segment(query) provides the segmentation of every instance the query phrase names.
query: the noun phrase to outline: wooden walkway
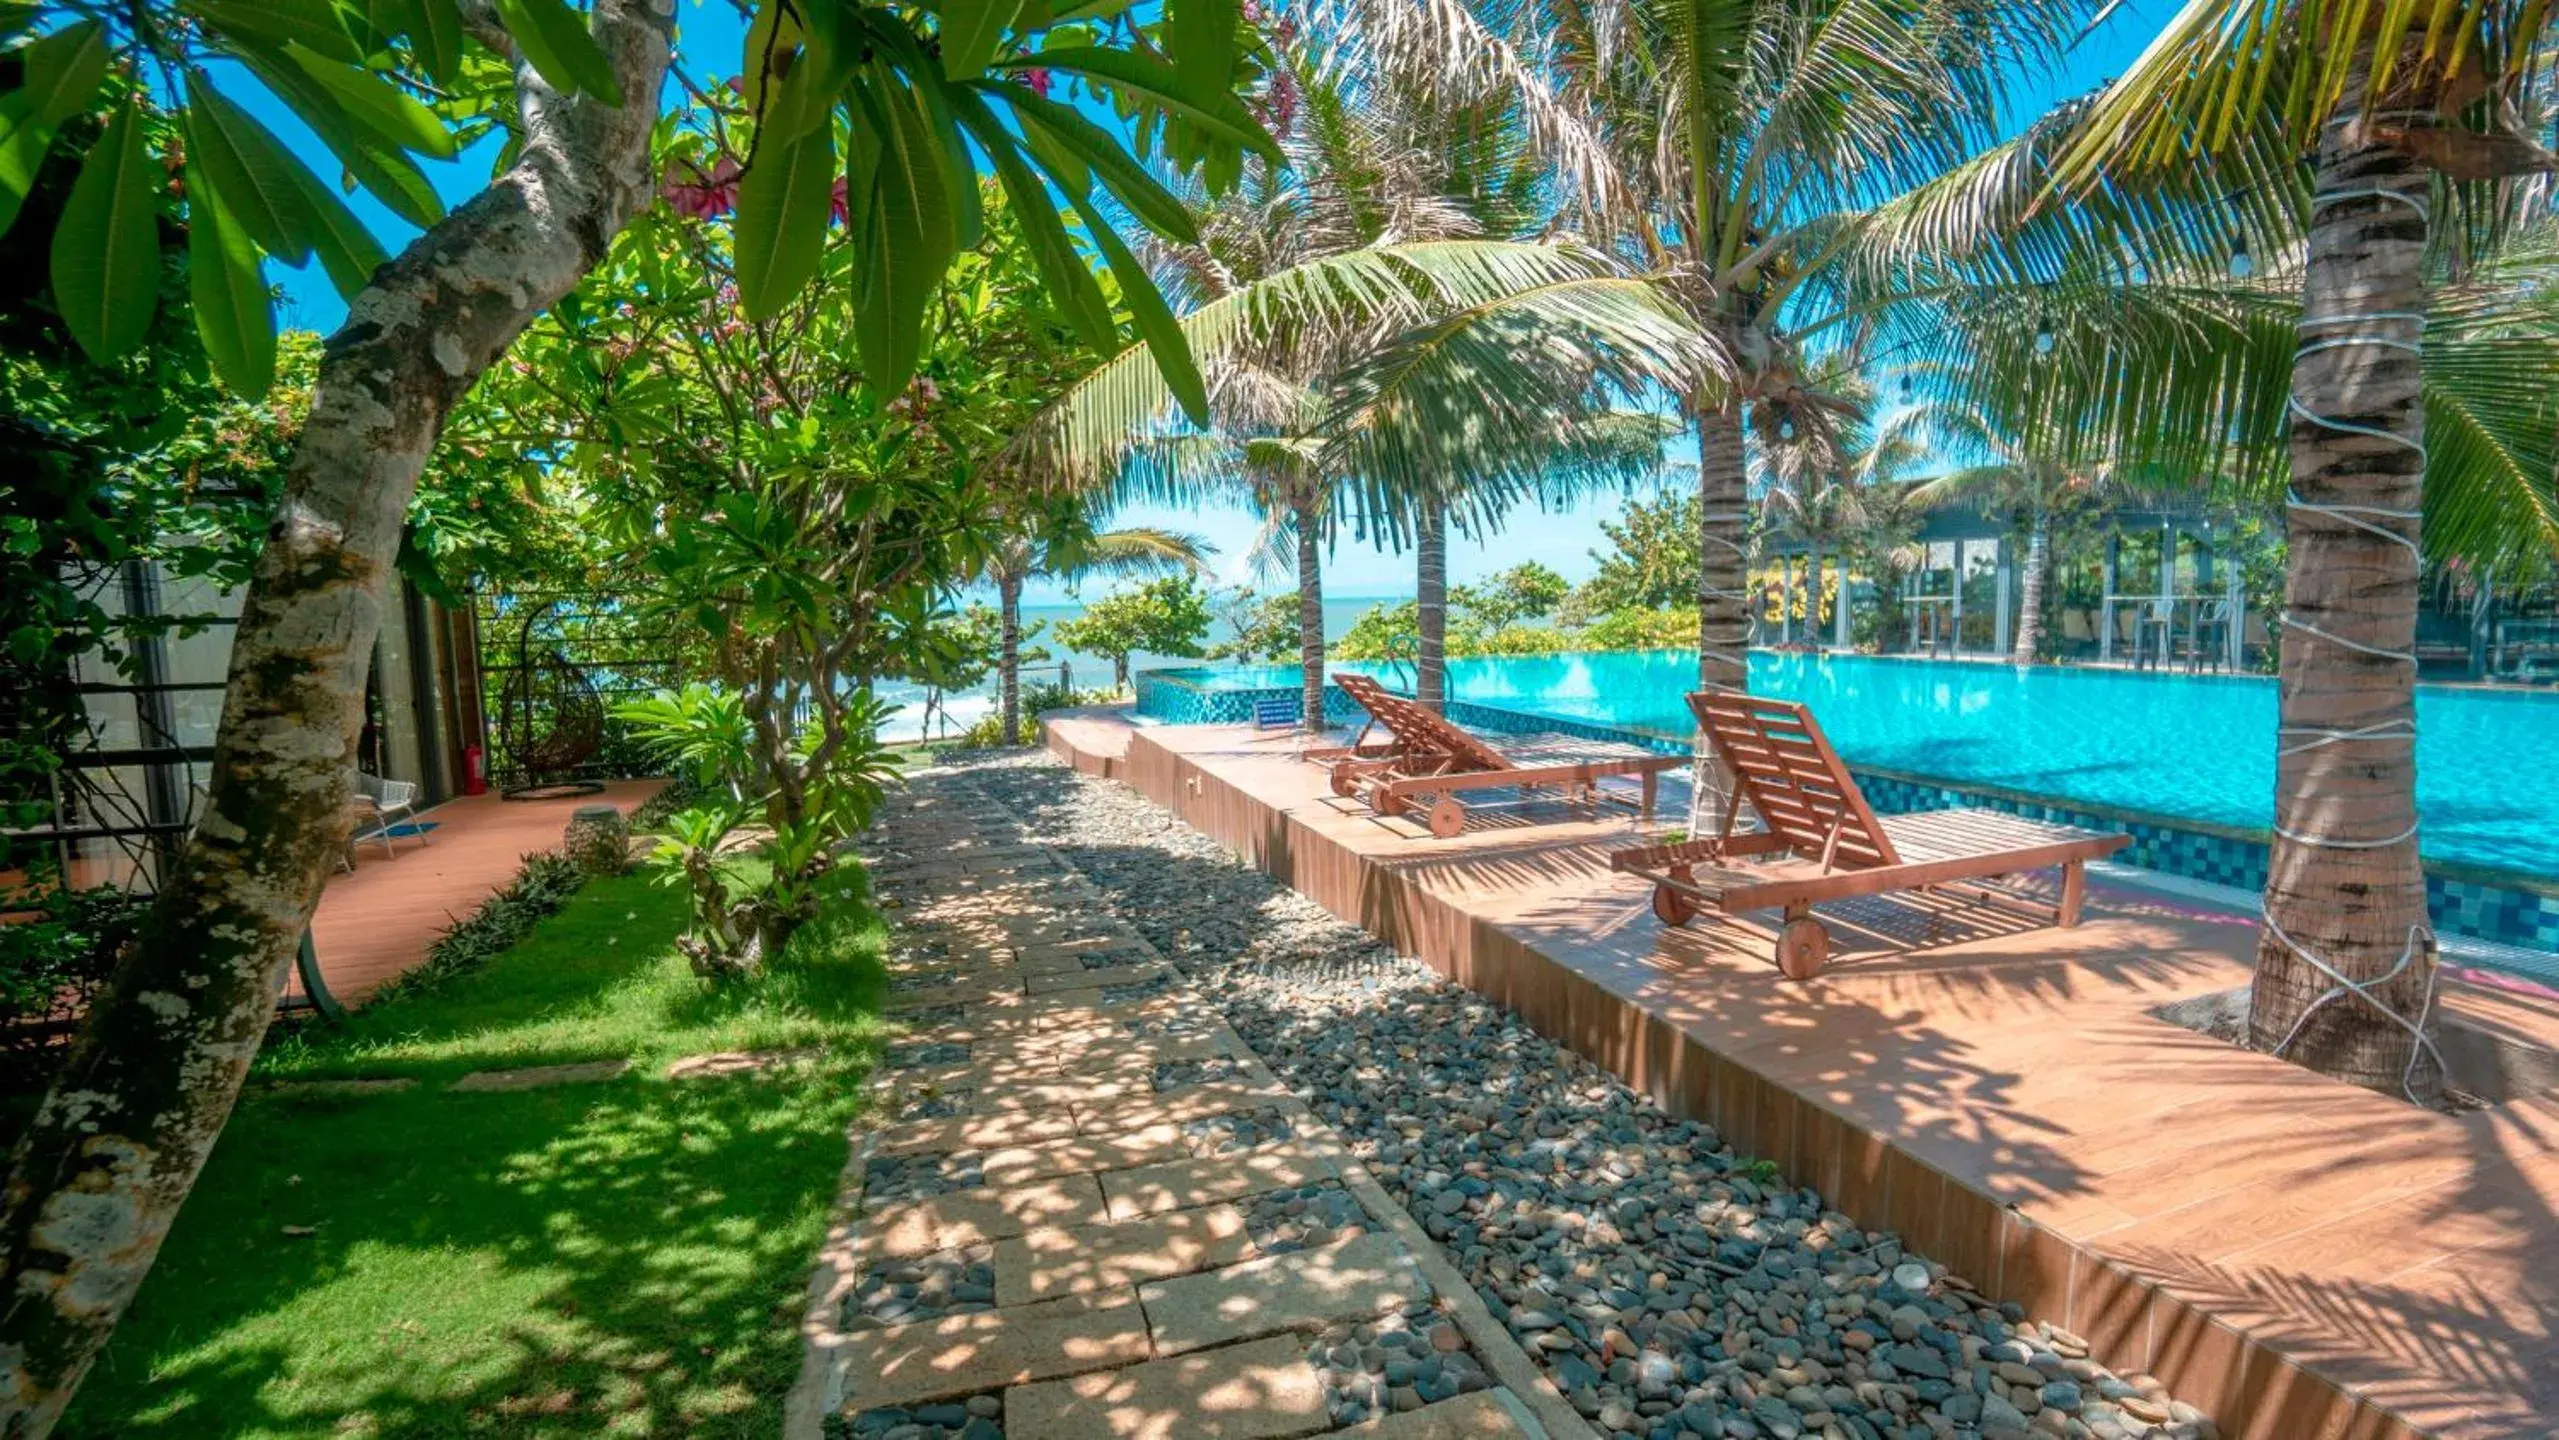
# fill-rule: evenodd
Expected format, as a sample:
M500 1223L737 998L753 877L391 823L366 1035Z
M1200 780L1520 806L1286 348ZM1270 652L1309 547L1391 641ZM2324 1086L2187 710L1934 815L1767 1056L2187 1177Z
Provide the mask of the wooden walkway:
M1354 811L1280 738L1236 727L1129 727L1124 718L1088 711L1043 718L1050 745L1088 773L1114 774L1296 889L1522 1016L1678 1112L1703 1120L1870 1228L1892 1228L1990 1293L2082 1334L2101 1363L2155 1375L2239 1440L2549 1440L2559 1408L2559 1089L2456 1116L2420 1110L2160 1021L2154 1008L2246 984L2255 920L2163 904L2149 892L2092 885L2090 922L2077 931L2004 926L1909 905L1823 912L1848 944L1815 982L1785 982L1768 962L1765 936L1721 924L1666 931L1651 914L1647 888L1605 866L1629 826L1556 812L1544 827L1474 825L1451 841ZM2559 1001L2446 979L2444 1003L2469 1023L2528 1046L2559 1050Z
M423 959L437 938L515 876L524 854L557 847L572 813L581 805L612 802L628 813L663 787L663 780L611 781L603 795L573 799L506 802L494 794L454 799L417 817L436 826L423 845L415 836L394 837L391 856L373 839L359 844L356 870L336 873L328 882L313 921L313 938L325 984L342 1005L356 1006ZM288 1004L302 999L298 981L287 990Z

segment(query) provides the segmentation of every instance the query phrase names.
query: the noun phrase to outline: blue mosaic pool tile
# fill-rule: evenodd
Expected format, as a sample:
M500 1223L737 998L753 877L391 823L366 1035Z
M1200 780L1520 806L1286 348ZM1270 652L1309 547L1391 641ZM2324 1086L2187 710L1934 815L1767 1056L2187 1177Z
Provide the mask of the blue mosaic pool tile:
M1871 806L1887 814L1966 806L1992 808L2054 823L2129 834L2133 843L2115 857L2122 863L2249 891L2262 891L2268 878L2269 845L2261 840L2217 834L1991 793L1977 792L1908 777L1853 770ZM2428 905L2438 932L2559 953L2559 896L2428 872ZM1257 700L1284 699L1293 718L1300 692L1291 687L1215 690L1161 675L1140 674L1136 680L1138 714L1167 723L1250 723ZM1645 732L1458 701L1445 707L1450 718L1476 729L1496 733L1560 732L1591 739L1639 744L1663 753L1686 754L1687 742ZM1337 687L1326 687L1326 722L1337 725L1358 724L1366 715Z

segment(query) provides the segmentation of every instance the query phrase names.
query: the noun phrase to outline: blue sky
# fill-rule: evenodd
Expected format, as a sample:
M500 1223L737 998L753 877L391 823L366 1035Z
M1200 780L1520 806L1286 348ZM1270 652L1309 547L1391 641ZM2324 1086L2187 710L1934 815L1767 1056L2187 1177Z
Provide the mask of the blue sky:
M1488 538L1451 537L1451 578L1461 584L1532 558L1576 580L1593 569L1591 552L1606 545L1599 525L1623 509L1623 496L1588 497L1568 513L1522 512L1502 532ZM2023 79L2014 125L2022 125L2057 100L2089 90L2126 67L2175 9L2169 0L2133 0L2078 46L2059 75ZM1185 511L1158 506L1126 506L1118 521L1177 529L1202 536L1217 548L1217 579L1223 584L1258 582L1262 588L1286 587L1294 580L1256 581L1248 559L1257 517L1238 504ZM730 0L678 0L678 60L698 77L719 78L735 72L743 33ZM1344 540L1326 558L1326 591L1341 596L1409 594L1412 587L1410 557ZM282 323L326 332L341 322L345 308L316 263L296 272L269 263L270 273L282 288ZM291 113L254 85L235 85L222 81L324 176L336 173L336 163ZM484 186L497 147L492 139L449 162L422 162L447 202L458 202ZM359 217L395 252L416 232L360 191L348 198ZM1034 586L1027 598L1037 604L1064 598L1054 587ZM1693 454L1693 442L1682 439L1668 447L1674 457Z

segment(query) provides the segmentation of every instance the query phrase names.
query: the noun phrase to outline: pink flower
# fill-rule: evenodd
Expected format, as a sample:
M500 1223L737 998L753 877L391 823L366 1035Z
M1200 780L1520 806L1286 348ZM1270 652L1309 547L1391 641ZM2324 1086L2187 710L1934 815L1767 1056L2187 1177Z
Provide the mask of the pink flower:
M849 222L848 183L846 177L840 174L832 180L831 211L834 222L840 224Z
M1048 97L1051 89L1051 74L1045 67L1032 67L1021 72L1024 82L1031 91L1042 98Z
M723 154L706 173L691 162L681 162L688 179L678 179L671 176L662 187L662 193L668 204L680 214L699 220L717 217L734 209L742 166L732 157Z

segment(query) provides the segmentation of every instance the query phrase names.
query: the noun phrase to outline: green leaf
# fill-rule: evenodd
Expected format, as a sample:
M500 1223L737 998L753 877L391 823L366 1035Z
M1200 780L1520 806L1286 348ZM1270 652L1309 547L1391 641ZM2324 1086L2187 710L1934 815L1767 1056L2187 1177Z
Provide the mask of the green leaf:
M335 192L308 170L296 164L290 173L314 227L309 233L313 247L338 294L350 301L370 283L371 276L387 259L385 252Z
M591 34L584 17L561 0L494 0L499 14L524 56L545 81L564 93L584 93L618 109L625 101L610 62Z
M429 180L404 150L384 143L349 117L332 92L274 50L244 46L235 51L236 58L282 99L308 126L360 185L403 219L424 230L443 216L443 205Z
M1277 162L1281 158L1272 139L1235 96L1221 86L1196 87L1164 62L1127 51L1093 46L1061 46L1000 63L996 69L1014 71L1041 67L1080 75L1131 98L1144 100L1195 123L1206 131Z
M857 229L859 294L855 310L855 338L870 388L875 395L892 396L902 392L915 372L927 308L949 267L956 241L943 163L937 152L940 140L913 93L893 78L883 77L875 112L884 125L872 192Z
M451 86L461 77L463 37L457 0L414 0L419 13L417 26L408 33L411 43L429 77L441 86Z
M1188 208L1149 174L1116 139L1071 108L1045 99L1027 88L1007 82L996 87L1027 127L1044 133L1063 151L1081 161L1130 212L1158 233L1179 243L1195 243L1198 235Z
M216 375L235 393L249 398L263 395L273 382L276 341L271 298L261 276L257 252L247 235L225 212L224 197L211 171L191 164L186 171L189 232L189 292L196 326Z
M235 41L252 42L271 49L297 43L335 61L352 65L364 64L366 51L349 29L347 13L331 0L180 0L179 8L198 17Z
M992 159L1015 217L1022 226L1044 278L1046 290L1080 338L1092 349L1106 351L1117 347L1117 326L1098 284L1061 223L1051 193L1019 155L1014 138L995 123L982 107L962 110L962 118Z
M1020 9L1019 0L944 0L940 15L940 36L944 74L953 81L977 77L996 54L1006 29Z
M813 277L821 260L831 206L835 163L830 126L779 146L760 146L739 182L734 248L739 296L750 319L769 319Z
M144 338L156 307L160 264L156 208L157 168L147 150L134 100L127 99L86 157L51 241L50 274L58 306L77 343L94 361L109 361L136 348Z
M23 65L20 87L0 96L0 233L7 232L30 189L59 124L89 104L105 74L109 53L106 33L96 21L83 21L40 37L15 51Z
M1210 422L1204 383L1188 341L1146 269L1128 249L1089 197L1070 194L1068 198L1083 221L1087 232L1118 279L1124 302L1164 381L1193 423L1204 427Z
M367 68L334 62L297 43L288 43L282 52L339 102L342 111L353 121L392 146L444 159L453 158L457 148L451 130L429 108Z
M184 123L189 159L218 185L224 198L226 218L261 249L289 265L298 267L308 262L315 226L293 172L303 168L275 137L223 95L199 72L190 72L188 91L190 104Z
M1167 0L1168 48L1179 75L1195 94L1230 91L1237 12L1236 0Z

